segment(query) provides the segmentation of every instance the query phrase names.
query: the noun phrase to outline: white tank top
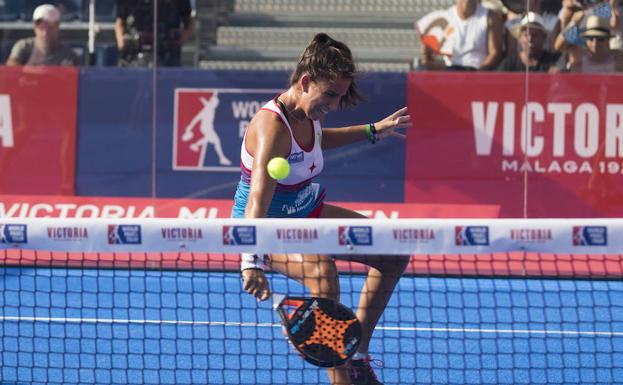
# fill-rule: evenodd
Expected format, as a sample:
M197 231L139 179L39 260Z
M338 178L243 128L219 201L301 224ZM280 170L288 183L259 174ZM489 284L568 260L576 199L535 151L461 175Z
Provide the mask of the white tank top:
M303 149L296 140L294 136L290 125L275 99L270 101L263 106L261 110L268 110L278 115L280 120L289 130L291 141L291 150L287 157L290 167L290 173L288 177L279 181L279 185L293 186L301 184L310 180L322 172L324 162L321 145L322 137L322 129L319 121L313 121L309 129L313 129L314 133L314 139L312 149ZM248 173L249 178L252 171L253 157L246 149L246 132L241 147L241 164Z
M447 65L457 65L476 68L478 69L488 54L488 19L488 10L480 4L478 4L474 15L464 20L459 17L455 5L451 8L449 13L450 17L447 37L449 45L452 49L452 53L451 57L444 57Z

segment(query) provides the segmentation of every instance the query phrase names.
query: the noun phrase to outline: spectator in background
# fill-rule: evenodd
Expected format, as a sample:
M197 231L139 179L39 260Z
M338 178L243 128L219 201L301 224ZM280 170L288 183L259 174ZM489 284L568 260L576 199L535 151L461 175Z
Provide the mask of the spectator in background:
M430 47L423 45L420 54L420 65L429 70L490 70L495 69L502 57L503 51L503 26L502 17L498 12L486 9L478 0L456 0L456 4L448 10L449 23L446 32L445 39L450 46L452 52L450 56L443 56L443 61L437 60Z
M190 0L158 0L156 30L154 36L153 9L153 0L117 0L117 14L115 24L115 33L119 57L119 66L147 66L151 65L154 49L154 39L157 39L157 64L161 66L181 66L181 49L184 42L192 35L194 28L194 20Z
M623 52L611 49L609 43L612 34L609 19L600 17L596 15L590 15L586 21L586 27L581 35L584 41L584 46L574 45L565 41L559 44L568 55L568 61L564 69L570 72L597 73L602 73L623 72ZM562 39L560 35L558 40Z
M610 25L613 35L610 40L610 45L611 49L616 50L623 51L623 21L620 16L620 15L623 10L623 0L611 0L610 3L612 14L610 20Z
M585 15L587 16L593 14L594 14L593 9L603 9L601 5L609 4L610 14L609 24L611 29L617 29L619 22L619 0L605 0L601 1L591 0L563 0L562 7L559 17L560 17L561 30L563 31L567 29L572 25L580 23ZM603 17L605 15L598 15Z
M596 16L591 16L587 19L586 30L581 34L585 41L585 49L580 50L580 57L575 60L569 68L570 72L600 73L619 72L623 72L623 52L610 49L609 41L612 36L610 25L610 20Z
M6 63L8 65L44 65L75 66L79 65L79 59L75 52L69 47L63 44L60 39L60 20L61 16L59 10L51 4L44 4L37 7L33 12L34 32L35 36L18 40L13 47Z
M554 40L560 31L560 20L558 15L561 8L561 4L560 0L526 0L526 6L527 12L533 12L541 17L542 24L545 28L547 32L546 38L544 42L544 50L553 51ZM517 51L517 46L518 40L515 32L526 13L515 13L510 10L507 13L507 19L505 23L505 51L507 56L513 56Z
M519 43L519 50L506 56L500 64L497 70L504 71L525 71L527 67L529 71L540 72L547 72L556 62L559 56L545 50L545 43L549 32L542 17L537 13L533 12L529 12L522 18L520 23L514 26L512 33Z

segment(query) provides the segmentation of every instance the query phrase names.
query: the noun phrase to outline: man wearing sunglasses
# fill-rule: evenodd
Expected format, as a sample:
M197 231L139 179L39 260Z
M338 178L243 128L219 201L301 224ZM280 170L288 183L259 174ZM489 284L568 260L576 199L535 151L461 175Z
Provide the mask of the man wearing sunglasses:
M593 15L587 18L586 23L586 27L582 35L585 42L585 46L575 52L574 58L570 61L569 72L597 73L602 73L623 72L623 55L620 51L611 49L609 43L612 36L609 20Z

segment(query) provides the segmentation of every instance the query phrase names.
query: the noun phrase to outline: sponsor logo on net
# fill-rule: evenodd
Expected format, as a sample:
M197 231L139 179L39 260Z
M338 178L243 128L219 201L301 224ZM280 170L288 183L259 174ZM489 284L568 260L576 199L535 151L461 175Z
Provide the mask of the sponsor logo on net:
M108 244L142 244L141 229L141 225L108 225Z
M223 245L256 245L256 226L240 226L224 225L222 228Z
M55 241L80 241L89 239L88 229L86 227L72 226L61 226L57 227L47 227L47 233L48 239Z
M393 228L392 231L393 240L397 241L401 243L424 243L436 240L436 235L434 230L429 228Z
M338 239L339 245L348 246L369 246L373 245L372 228L371 226L338 226Z
M553 237L551 228L518 228L516 229L510 229L510 239L514 241L524 242L537 243L552 241Z
M572 238L573 246L607 246L607 227L603 226L574 226L572 231L573 235Z
M276 233L277 240L281 241L285 243L309 243L320 240L317 229L313 228L277 228Z
M203 230L197 227L162 227L160 231L162 239L166 241L176 242L185 241L193 242L204 239Z
M489 246L489 226L455 226L455 245L460 246Z
M27 243L27 224L0 224L0 243L21 244Z

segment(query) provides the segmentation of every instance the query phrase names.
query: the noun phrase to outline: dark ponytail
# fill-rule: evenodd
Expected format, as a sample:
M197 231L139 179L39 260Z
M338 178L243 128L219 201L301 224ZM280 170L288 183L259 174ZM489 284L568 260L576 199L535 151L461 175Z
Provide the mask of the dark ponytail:
M357 74L355 65L351 51L347 45L339 41L335 40L325 33L317 33L312 40L302 53L297 64L296 68L290 77L290 85L296 84L304 73L309 74L311 81L325 80L330 81L340 78L351 80L351 85L346 94L340 101L340 107L344 107L353 106L363 99L359 92L355 82Z

